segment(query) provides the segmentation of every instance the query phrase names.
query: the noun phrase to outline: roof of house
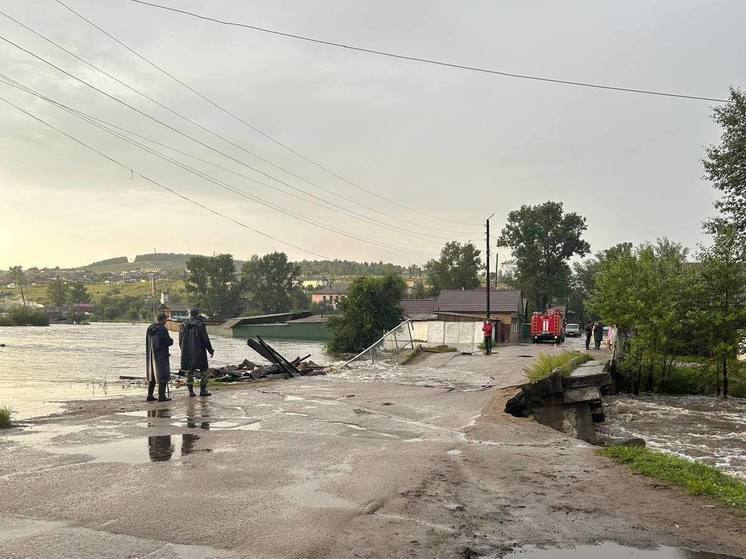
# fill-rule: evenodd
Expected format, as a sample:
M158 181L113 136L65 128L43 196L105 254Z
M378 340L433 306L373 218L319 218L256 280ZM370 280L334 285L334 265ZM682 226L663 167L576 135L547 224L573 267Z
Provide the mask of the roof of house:
M295 312L271 314L233 318L226 321L221 325L222 328L231 329L239 326L251 324L265 324L280 323L295 319L308 317L312 314L308 311L301 312Z
M309 323L326 323L329 319L329 315L314 315L306 317L287 321L288 324Z
M349 288L349 284L335 283L324 287L316 291L315 293L322 294L346 294Z
M473 289L471 290L442 290L435 303L435 311L463 313L480 312L486 311L486 289ZM522 314L522 303L521 290L490 290L490 313L509 313Z
M433 314L436 307L436 298L428 298L426 299L403 299L400 304L405 315L410 317L413 316Z

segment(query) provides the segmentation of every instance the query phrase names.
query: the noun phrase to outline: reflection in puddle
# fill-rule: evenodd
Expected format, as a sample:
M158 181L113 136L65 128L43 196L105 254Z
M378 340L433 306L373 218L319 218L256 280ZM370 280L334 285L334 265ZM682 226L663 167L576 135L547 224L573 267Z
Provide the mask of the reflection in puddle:
M167 434L117 440L111 442L61 447L54 446L48 449L56 454L77 455L85 455L93 457L93 462L114 462L134 464L168 461L194 453L201 452L213 452L210 448L198 449L194 447L200 438L199 434L188 434L174 435Z
M505 555L503 559L594 559L601 557L608 559L738 559L734 557L718 554L693 551L685 549L662 546L655 549L642 549L607 542L599 544L579 546L567 549L561 548L539 548L532 546L521 548Z

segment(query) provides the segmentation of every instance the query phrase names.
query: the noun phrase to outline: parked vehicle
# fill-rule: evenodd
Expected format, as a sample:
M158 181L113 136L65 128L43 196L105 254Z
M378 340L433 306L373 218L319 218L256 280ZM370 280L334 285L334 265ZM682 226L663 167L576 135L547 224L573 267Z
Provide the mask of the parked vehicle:
M559 344L565 340L565 324L564 317L561 310L557 308L551 308L544 312L533 312L531 320L531 335L533 343L539 343L544 341L548 341Z
M579 323L568 323L565 328L565 337L580 337L581 333L581 329Z

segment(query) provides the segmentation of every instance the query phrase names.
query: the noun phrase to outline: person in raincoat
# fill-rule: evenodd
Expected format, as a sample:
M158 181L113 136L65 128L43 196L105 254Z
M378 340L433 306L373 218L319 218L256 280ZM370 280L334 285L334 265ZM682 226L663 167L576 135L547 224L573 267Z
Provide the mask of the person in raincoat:
M167 401L171 399L166 397L166 387L170 379L169 347L174 343L165 325L167 317L162 313L157 316L157 321L148 327L146 334L146 375L148 382L148 393L146 401L150 402L156 400L154 394L156 383L158 386L158 401Z
M601 321L597 321L594 326L593 333L595 350L600 350L604 335L604 326Z
M214 350L212 346L203 320L199 315L199 310L193 307L190 311L190 317L182 323L179 338L179 345L181 349L181 370L187 372L187 386L190 398L196 396L193 389L195 371L200 371L200 396L208 396L212 394L207 392L208 368L207 353L214 357Z

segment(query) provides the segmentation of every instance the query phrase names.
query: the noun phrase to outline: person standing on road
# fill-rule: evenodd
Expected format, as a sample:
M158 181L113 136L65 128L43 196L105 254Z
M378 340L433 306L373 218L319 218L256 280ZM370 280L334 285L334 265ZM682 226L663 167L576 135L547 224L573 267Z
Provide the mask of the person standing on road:
M486 320L484 323L482 328L484 337L485 355L491 355L493 326L492 323Z
M585 327L585 336L586 334L585 347L586 351L590 349L590 344L593 333L593 327L594 325L592 321L588 321Z
M168 317L162 313L157 316L157 321L148 327L146 334L146 375L148 382L148 392L146 402L156 401L154 394L156 383L158 384L158 401L169 401L165 393L167 384L170 380L170 374L169 349L173 342L165 325Z
M595 350L600 350L601 345L603 338L603 329L604 327L602 321L597 321L594 326L593 330L594 344Z
M182 323L179 338L179 345L181 349L181 370L187 371L187 386L190 398L196 396L193 388L195 371L200 371L200 396L204 397L212 394L207 392L208 372L207 352L212 359L214 355L214 350L212 346L203 320L199 315L199 310L193 307L190 311L190 317Z

